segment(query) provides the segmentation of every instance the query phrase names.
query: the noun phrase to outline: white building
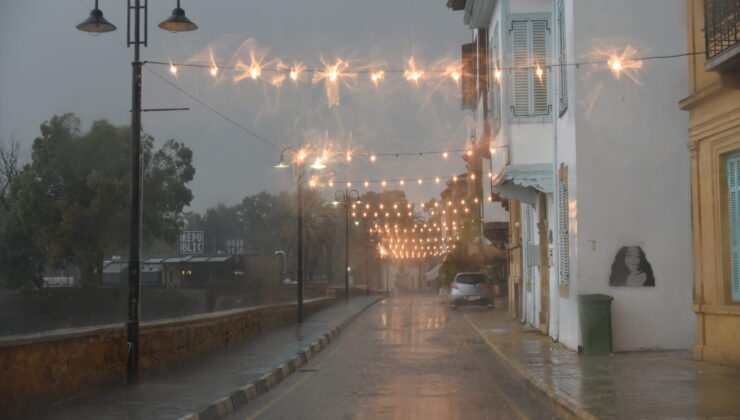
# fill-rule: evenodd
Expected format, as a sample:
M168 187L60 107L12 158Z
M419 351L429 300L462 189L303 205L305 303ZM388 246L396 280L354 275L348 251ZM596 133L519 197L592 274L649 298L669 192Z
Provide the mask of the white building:
M687 94L687 69L682 59L624 60L629 58L677 54L686 50L685 4L671 0L448 0L448 8L464 11L464 21L474 32L475 44L462 52L474 52L475 93L463 92L463 106L472 110L476 120L477 150L489 149L494 151L482 166L490 165L492 192L510 201L512 235L510 269L510 307L521 319L575 350L582 344L578 313L578 295L600 293L612 296L613 350L622 351L645 349L689 349L693 343L695 324L691 306L693 285L691 235L690 180L687 117L675 104ZM622 69L617 72L604 63L619 57Z

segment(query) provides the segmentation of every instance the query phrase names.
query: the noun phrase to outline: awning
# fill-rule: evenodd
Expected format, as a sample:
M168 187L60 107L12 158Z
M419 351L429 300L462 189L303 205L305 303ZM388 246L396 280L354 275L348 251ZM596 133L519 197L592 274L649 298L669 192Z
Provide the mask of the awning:
M424 275L426 280L434 280L438 278L439 274L439 272L443 264L439 263L432 269Z
M500 174L495 178L492 187L492 192L506 198L517 200L530 205L535 206L538 192L552 193L554 191L553 178L553 169L552 164L544 163L546 164L532 164L512 165L506 166Z
M472 256L476 255L481 256L486 260L497 259L503 260L507 259L506 251L493 245L487 238L479 236L474 238L468 246L468 255Z

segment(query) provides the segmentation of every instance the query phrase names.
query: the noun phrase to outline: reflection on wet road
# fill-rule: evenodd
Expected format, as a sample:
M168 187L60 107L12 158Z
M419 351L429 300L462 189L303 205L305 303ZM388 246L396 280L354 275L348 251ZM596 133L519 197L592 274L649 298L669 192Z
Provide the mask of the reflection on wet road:
M465 308L452 313L443 300L436 296L403 296L387 299L378 303L361 316L335 341L310 363L272 390L233 415L231 419L263 418L268 419L417 419L558 418L556 414L546 401L529 389L520 378L512 377L496 359L484 342L464 319L465 313L485 309Z

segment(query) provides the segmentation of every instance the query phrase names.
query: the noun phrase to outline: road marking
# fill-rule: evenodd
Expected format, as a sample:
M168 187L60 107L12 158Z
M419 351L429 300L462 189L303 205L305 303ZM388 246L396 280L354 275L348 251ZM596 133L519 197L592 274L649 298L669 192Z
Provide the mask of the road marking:
M339 350L359 329L359 324L355 324L352 330L346 335L344 340L339 343L331 352L326 355L326 358L316 365L315 370L307 373L304 377L284 391L284 392L267 403L244 420L254 420L290 394L296 389L317 373L321 366Z
M494 385L499 393L508 404L516 416L521 419L530 419L512 399L508 397L506 393L496 381L493 381ZM478 327L470 320L467 314L463 315L465 319L476 332L476 333L480 335L489 347L492 352L494 346ZM469 350L472 354L473 353L472 349L466 341L462 340L464 344Z

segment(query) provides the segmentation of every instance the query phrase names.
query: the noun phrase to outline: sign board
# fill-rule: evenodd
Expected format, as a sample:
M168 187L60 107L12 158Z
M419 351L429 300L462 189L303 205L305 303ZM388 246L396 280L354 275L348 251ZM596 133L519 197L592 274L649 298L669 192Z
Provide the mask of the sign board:
M180 255L200 255L204 254L205 245L204 238L204 231L182 231L180 234Z
M226 239L226 250L227 254L232 255L240 255L244 254L244 239Z

